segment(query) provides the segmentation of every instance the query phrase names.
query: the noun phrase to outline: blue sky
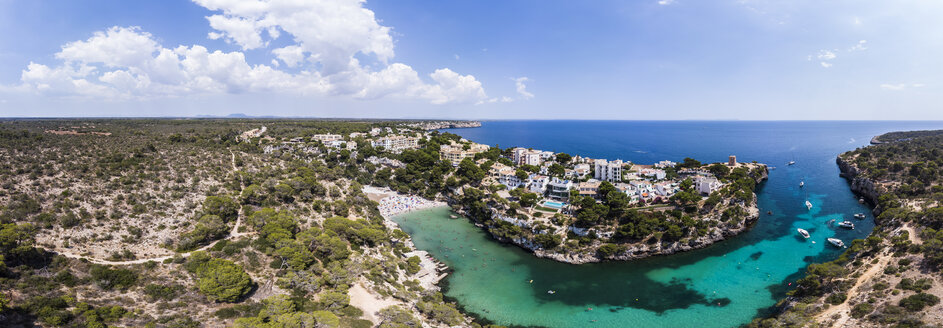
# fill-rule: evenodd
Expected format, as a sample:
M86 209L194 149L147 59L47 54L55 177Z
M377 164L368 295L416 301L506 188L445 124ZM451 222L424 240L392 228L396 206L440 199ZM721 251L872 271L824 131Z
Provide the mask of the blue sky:
M366 2L345 0L293 1L289 0L29 1L0 0L0 53L0 116L178 116L231 114L338 117L514 119L943 119L943 63L943 3L936 1L689 1L681 0L623 1L441 1L377 0Z

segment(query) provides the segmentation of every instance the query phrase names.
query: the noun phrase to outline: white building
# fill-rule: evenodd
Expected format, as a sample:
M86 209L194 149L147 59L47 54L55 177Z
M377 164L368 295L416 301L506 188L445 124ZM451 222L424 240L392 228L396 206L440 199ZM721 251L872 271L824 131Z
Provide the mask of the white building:
M527 187L530 192L535 193L539 195L544 195L547 189L547 185L548 185L551 179L547 176L543 175L531 174L529 178L527 183Z
M639 174L643 176L645 176L659 180L665 179L666 175L666 171L659 169L657 169L644 168L639 170Z
M486 145L474 143L471 143L467 150L465 149L465 145L453 142L452 144L440 146L440 159L450 161L453 166L457 166L466 158L474 158L475 154L488 151L490 147Z
M622 180L623 166L623 161L619 160L615 160L610 162L604 159L599 159L594 162L595 173L594 178L601 181L618 182Z
M569 191L573 188L573 183L569 180L564 180L553 177L547 185L548 192L548 196L553 199L564 200L568 199L569 195Z
M635 188L637 196L642 199L650 199L654 194L654 188L652 184L648 181L637 180L629 183Z
M582 164L576 164L573 169L574 174L575 173L576 178L581 178L585 176L591 172L589 164L585 163L580 163Z
M312 140L316 140L321 142L325 144L328 144L329 142L341 140L343 139L343 135L331 134L316 134L311 137Z
M513 162L519 165L530 165L539 166L542 162L541 152L518 147L513 150L512 157Z
M708 195L717 190L721 188L724 185L718 181L715 177L698 177L694 179L694 184L695 188L699 193L703 194Z
M369 133L371 136L375 136L379 135L382 131L382 129L378 128L372 128Z
M654 167L659 168L663 168L674 167L677 163L671 161L665 160L664 160L654 164Z
M658 195L670 197L679 191L679 186L675 183L669 183L665 182L663 183L659 183L654 185L655 189L655 193Z
M414 137L398 136L389 136L370 141L374 148L382 147L386 150L396 153L403 151L401 150L418 148L418 139Z
M498 183L504 185L509 189L514 189L520 187L524 182L519 179L516 174L516 169L509 167L505 166L497 170L496 176Z

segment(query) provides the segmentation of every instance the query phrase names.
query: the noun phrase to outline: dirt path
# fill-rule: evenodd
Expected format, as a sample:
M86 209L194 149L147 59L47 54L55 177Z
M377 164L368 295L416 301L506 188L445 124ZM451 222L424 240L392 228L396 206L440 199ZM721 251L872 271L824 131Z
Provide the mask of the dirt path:
M923 243L922 240L916 232L910 225L906 224L904 224L900 229L908 232L908 237L911 242L911 243L919 245Z
M840 327L844 327L845 323L850 319L850 308L848 304L848 300L855 298L858 294L860 287L876 275L880 274L891 259L891 255L885 252L879 255L879 263L870 267L856 280L854 285L849 289L848 296L843 303L830 307L815 317L816 322L823 323L831 319L833 315L838 314L841 316L827 327L833 328Z
M106 265L129 265L146 263L152 261L157 262L161 262L179 255L183 257L188 257L192 253L198 251L204 251L212 247L222 240L228 240L244 236L250 234L239 232L241 224L242 216L240 213L233 228L227 237L216 241L192 251L157 257L140 259L125 261L113 261L100 259L62 251L50 249L40 246L35 247L64 256L68 258L81 259L87 260L92 263ZM233 170L234 175L237 170L235 163L235 154L230 150L231 156L231 163Z
M392 305L401 305L402 302L392 299L387 299L381 298L369 292L362 284L362 282L357 282L349 289L350 303L349 304L364 311L364 317L375 325L380 324L380 319L376 314L382 309Z

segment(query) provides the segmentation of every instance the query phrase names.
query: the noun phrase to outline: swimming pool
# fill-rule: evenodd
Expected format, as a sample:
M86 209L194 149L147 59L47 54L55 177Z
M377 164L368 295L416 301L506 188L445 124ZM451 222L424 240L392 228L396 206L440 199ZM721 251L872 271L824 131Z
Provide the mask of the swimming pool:
M546 207L558 209L561 209L565 204L561 202L551 201L547 201L542 204Z

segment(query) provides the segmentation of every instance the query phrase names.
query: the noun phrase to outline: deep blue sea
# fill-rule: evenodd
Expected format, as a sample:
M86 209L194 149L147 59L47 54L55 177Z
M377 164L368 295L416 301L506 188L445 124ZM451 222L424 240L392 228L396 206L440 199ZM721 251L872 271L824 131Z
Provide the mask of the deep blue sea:
M774 122L672 121L487 121L481 128L444 130L476 142L505 147L518 146L598 158L629 160L643 165L663 160L679 161L688 156L704 162L725 161L730 154L742 161L757 161L771 165L769 180L757 188L758 204L763 214L752 230L704 249L635 261L577 265L564 264L537 258L513 246L499 244L465 220L448 218L448 209L436 209L411 213L394 218L412 237L417 247L428 251L455 271L444 281L444 294L458 302L464 310L501 325L560 327L730 327L741 325L768 311L792 286L809 263L829 261L841 252L824 241L833 236L847 241L866 237L874 226L871 215L865 220L851 219L853 213L870 211L867 205L860 205L839 173L835 160L837 154L867 145L872 136L895 130L943 129L943 122ZM831 220L854 220L857 229L847 230L828 225ZM813 235L808 241L797 236L796 228L805 228ZM803 205L807 199L815 205L811 211Z

